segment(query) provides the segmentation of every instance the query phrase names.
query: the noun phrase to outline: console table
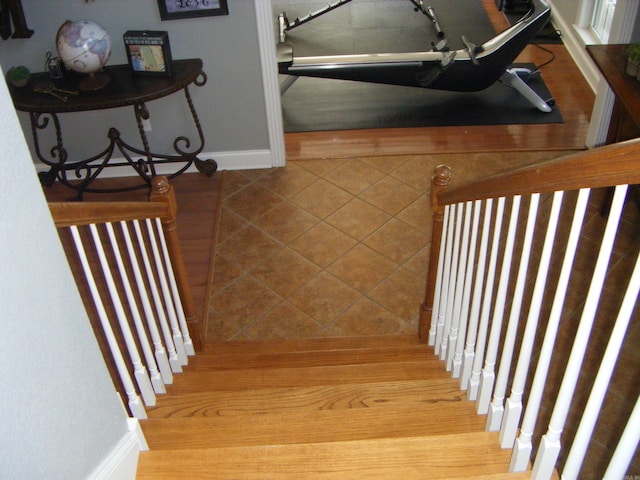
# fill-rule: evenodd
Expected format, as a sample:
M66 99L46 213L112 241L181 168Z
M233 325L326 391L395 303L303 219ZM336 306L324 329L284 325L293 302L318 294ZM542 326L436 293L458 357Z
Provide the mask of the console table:
M29 113L35 151L39 160L50 167L48 171L39 174L41 182L45 187L57 181L77 191L77 199L81 200L83 192L115 192L150 187L152 178L156 173L156 165L174 163L179 164L173 173L167 174L168 178L172 178L184 172L193 164L204 174L212 176L217 169L217 163L213 159L201 160L198 156L204 148L204 135L188 89L189 85L203 86L206 82L206 75L203 71L201 59L174 60L172 65L173 75L169 77L135 76L128 65L107 66L104 70L111 80L103 89L87 92L78 90L74 78L78 78L73 72L62 82L52 82L46 73L31 74L27 87L10 87L14 105L17 110ZM73 112L86 112L132 105L142 145L140 149L125 142L116 128L111 127L107 135L109 142L105 149L86 159L70 159L64 146L61 126L58 115ZM192 147L191 140L184 136L177 136L173 142L175 154L167 155L152 152L143 124L150 117L146 103L174 93L183 90L200 142ZM90 185L106 167L131 166L141 178L141 184L126 188L95 188ZM55 136L54 146L43 150L38 134L52 125Z

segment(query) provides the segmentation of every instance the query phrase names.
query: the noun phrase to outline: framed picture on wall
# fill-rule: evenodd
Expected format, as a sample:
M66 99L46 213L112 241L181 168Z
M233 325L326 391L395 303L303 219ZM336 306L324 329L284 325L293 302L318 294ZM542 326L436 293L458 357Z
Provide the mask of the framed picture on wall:
M228 15L227 0L158 0L160 15L162 20L169 20L209 16Z
M126 31L123 37L128 60L132 73L139 75L168 76L172 75L172 61L168 33L165 31Z

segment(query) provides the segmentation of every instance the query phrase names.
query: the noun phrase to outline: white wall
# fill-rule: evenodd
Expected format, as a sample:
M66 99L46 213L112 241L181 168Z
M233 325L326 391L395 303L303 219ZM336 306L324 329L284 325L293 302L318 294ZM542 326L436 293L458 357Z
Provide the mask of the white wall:
M53 224L2 75L0 75L0 152L2 167L0 178L0 476L3 480L50 479L69 480L87 478L128 434L127 418L104 364Z

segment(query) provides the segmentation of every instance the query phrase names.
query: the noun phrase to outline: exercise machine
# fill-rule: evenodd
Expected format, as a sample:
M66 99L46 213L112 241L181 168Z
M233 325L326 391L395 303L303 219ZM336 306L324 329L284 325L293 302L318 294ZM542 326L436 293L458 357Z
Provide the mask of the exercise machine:
M432 50L403 53L380 53L296 56L294 45L287 41L287 32L351 2L353 0L338 0L317 11L290 22L285 12L278 14L279 38L277 49L277 60L280 73L290 76L280 87L283 94L299 76L357 81L459 92L475 92L483 90L499 81L514 88L541 112L551 112L555 101L551 99L543 99L527 84L527 80L538 72L525 68L512 68L513 62L550 19L551 11L545 0L529 0L529 9L517 23L482 44L474 44L462 35L463 48L451 49L434 9L424 5L421 0L410 0L416 12L423 13L431 22L439 40L432 44Z

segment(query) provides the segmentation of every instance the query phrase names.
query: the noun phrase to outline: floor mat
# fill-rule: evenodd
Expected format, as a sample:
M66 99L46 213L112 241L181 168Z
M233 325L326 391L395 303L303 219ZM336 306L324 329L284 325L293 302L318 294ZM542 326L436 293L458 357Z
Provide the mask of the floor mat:
M482 92L463 93L327 79L305 78L300 77L282 96L282 107L285 132L298 132L359 129L454 126L554 123L563 123L563 118L557 106L549 113L541 112L531 105L522 95L511 88L498 82ZM551 95L541 77L536 77L528 83L543 99L550 99ZM534 67L530 64L517 66Z

